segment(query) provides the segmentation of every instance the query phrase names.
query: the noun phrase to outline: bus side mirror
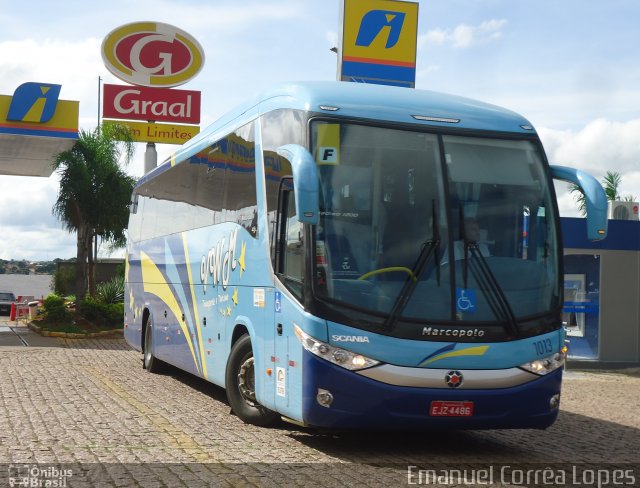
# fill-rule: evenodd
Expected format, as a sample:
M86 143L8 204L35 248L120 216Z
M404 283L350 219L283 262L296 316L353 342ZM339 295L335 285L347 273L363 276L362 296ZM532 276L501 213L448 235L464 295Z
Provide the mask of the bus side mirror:
M607 214L607 200L606 195L600 183L592 176L580 170L562 166L550 165L553 178L573 183L580 187L585 197L587 213L587 232L589 240L596 241L606 238L607 234L608 221Z
M278 148L277 153L281 156L289 160L292 166L296 208L297 217L300 222L314 225L319 223L319 177L317 167L312 155L302 146L295 144L288 144Z

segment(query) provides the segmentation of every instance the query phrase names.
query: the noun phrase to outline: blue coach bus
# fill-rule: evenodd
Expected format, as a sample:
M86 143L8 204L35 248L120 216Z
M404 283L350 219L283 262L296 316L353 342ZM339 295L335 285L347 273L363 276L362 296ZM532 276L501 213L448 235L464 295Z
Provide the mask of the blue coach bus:
M598 181L578 170L548 165L539 137L528 121L513 112L468 99L421 90L335 82L280 85L217 121L139 181L132 196L126 273L125 338L143 354L145 369L156 373L166 362L225 388L232 411L245 422L264 426L281 417L299 424L328 428L547 428L557 418L566 346L562 321L562 247L553 178L574 182L582 188L587 201L589 238L596 240L606 236L606 200Z

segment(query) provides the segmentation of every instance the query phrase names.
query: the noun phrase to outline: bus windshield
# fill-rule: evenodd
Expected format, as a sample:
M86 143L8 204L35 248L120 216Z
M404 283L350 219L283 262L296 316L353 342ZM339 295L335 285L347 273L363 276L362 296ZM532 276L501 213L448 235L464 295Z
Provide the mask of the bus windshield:
M466 323L493 323L517 329L519 321L557 310L559 306L558 245L550 186L539 146L529 140L444 135L347 123L314 121L312 125L312 150L318 164L321 184L320 221L315 230L314 291L320 300L386 317L387 323L397 320L415 321L422 325L427 321Z

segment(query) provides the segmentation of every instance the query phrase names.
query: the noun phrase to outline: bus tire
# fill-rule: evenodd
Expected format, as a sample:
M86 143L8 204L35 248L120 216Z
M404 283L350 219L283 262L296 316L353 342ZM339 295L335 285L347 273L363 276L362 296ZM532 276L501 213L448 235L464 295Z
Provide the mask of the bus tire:
M259 404L255 397L255 379L254 360L250 336L245 334L236 341L231 350L226 371L226 394L233 413L246 423L261 426L271 425L279 418L278 414Z
M164 363L155 357L152 350L153 339L153 329L150 317L147 320L144 328L145 332L143 352L143 368L147 370L148 372L157 374L164 371Z

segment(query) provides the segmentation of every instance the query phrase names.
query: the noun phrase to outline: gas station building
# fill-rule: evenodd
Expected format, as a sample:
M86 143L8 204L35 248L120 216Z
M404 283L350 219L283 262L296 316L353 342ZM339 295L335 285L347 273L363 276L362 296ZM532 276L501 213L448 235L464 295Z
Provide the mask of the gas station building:
M586 240L586 220L577 218L562 218L561 223L564 249L565 297L563 320L567 323L569 346L569 367L611 369L629 367L640 367L640 224L635 213L631 220L609 220L608 235L603 241L593 242Z

